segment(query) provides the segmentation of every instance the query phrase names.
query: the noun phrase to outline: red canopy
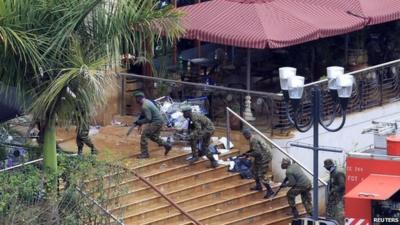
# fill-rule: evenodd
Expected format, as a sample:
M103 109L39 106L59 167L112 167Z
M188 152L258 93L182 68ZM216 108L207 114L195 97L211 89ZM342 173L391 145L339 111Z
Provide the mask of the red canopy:
M370 199L375 200L386 200L396 193L400 188L400 176L383 175L377 174L371 174L361 182L349 192L344 196L347 198Z
M371 19L369 24L372 25L391 21L396 20L400 18L400 0L355 0L360 3L361 11L360 13L366 17Z
M400 1L398 0L303 0L214 0L179 8L185 12L184 23L186 30L185 38L246 48L279 48L293 45L321 38L342 34L361 29L369 22L372 24L400 18L398 6ZM368 12L372 19L367 19L363 11ZM385 10L390 8L390 14Z

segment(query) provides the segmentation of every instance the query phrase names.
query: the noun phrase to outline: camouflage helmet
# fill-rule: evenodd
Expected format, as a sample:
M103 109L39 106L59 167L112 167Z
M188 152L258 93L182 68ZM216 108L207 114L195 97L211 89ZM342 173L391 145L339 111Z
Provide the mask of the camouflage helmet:
M245 128L242 130L242 134L246 136L249 136L253 133L252 132L249 128Z
M133 96L138 97L145 97L144 93L140 91L137 91L133 93Z
M324 165L325 169L327 167L329 167L334 165L334 163L332 159L327 159L325 160L324 161Z

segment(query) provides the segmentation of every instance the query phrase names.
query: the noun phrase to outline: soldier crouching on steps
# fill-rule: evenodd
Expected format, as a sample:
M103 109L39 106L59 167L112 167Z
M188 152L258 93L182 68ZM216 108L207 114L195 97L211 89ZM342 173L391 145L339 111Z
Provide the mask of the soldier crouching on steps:
M312 209L311 196L310 192L312 187L311 182L302 170L300 166L296 163L291 164L290 160L283 158L281 164L281 168L286 170L286 183L282 184L282 186L291 187L287 193L287 197L289 205L292 211L292 214L296 219L299 215L296 206L295 200L296 196L300 194L302 202L307 212L311 217L312 213Z
M214 158L212 154L209 150L210 139L213 134L215 129L213 124L210 119L203 115L198 114L192 112L192 108L188 105L182 106L181 110L185 118L189 120L189 138L192 151L192 157L189 164L192 164L199 160L199 150L196 148L200 140L201 142L201 152L207 156L211 163L211 167L215 168L218 167L218 162Z
M329 219L333 219L337 221L339 225L344 225L344 205L343 200L345 189L345 174L337 169L332 159L326 159L324 162L324 168L330 172L330 176L328 184L328 200L326 208L326 217Z
M252 134L251 129L244 129L242 133L245 138L249 140L250 150L243 154L243 155L247 157L249 156L254 158L252 167L252 171L256 184L256 185L249 190L253 190L262 191L262 183L266 188L266 193L264 198L268 198L273 197L274 193L269 183L269 180L267 176L268 167L272 159L272 154L270 148L270 146L266 143L264 139L257 135Z
M160 146L164 146L165 150L164 156L168 154L172 147L171 144L161 139L160 135L162 127L164 122L161 114L159 110L152 101L146 99L143 92L136 92L134 95L138 104L142 106L141 115L138 120L134 122L134 125L139 127L140 130L143 124L148 124L143 130L141 134L140 145L141 149L141 153L136 157L141 159L150 157L148 150L148 139L149 139L156 143Z

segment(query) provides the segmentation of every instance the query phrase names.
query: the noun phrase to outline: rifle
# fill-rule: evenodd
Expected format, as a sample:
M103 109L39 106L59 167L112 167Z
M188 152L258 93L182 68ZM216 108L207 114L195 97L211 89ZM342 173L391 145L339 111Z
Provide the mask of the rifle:
M279 193L282 188L286 187L286 184L288 180L287 176L282 182L282 183L279 187L277 191L276 191L272 197L272 198L276 197L278 193Z
M126 135L127 136L129 136L134 129L139 126L139 123L138 125L135 121L128 131ZM145 118L145 117L142 113L140 116L136 118L136 121L140 120Z
M134 129L138 126L135 122L130 128L127 133L126 136L129 136Z

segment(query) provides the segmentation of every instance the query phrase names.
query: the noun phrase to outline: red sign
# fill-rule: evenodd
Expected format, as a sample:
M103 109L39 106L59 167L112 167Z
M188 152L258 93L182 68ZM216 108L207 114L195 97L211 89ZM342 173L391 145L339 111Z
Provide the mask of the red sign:
M346 194L367 177L371 174L393 175L400 176L400 160L381 160L369 158L358 158L349 156L346 160ZM347 198L345 200L345 215L347 223L352 222L356 220L362 220L366 224L371 224L371 201L367 199Z

